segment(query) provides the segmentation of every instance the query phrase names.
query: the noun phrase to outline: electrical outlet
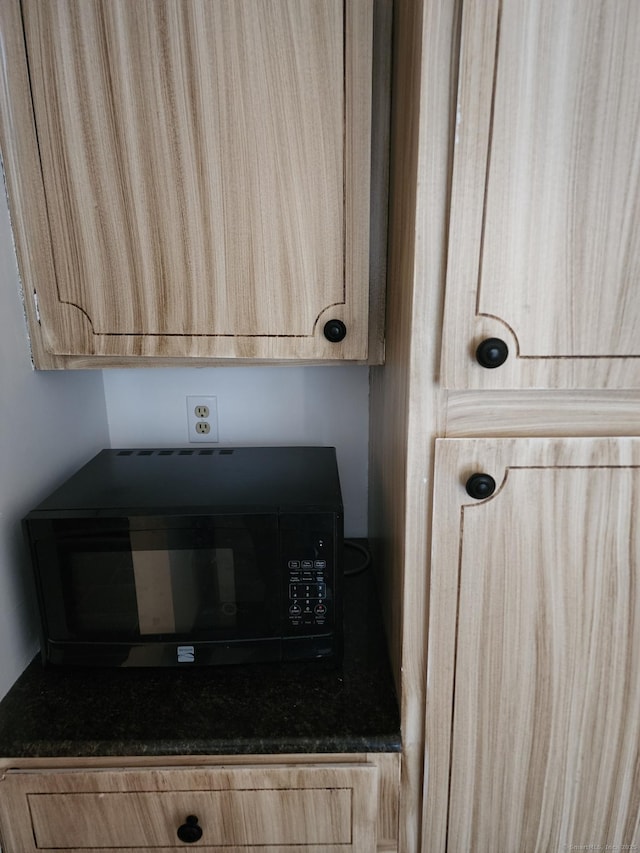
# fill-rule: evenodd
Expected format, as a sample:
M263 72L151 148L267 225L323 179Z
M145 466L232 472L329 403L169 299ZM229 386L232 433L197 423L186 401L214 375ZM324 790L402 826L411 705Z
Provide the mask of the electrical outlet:
M186 396L187 410L188 438L189 442L197 442L218 443L218 428L217 397Z

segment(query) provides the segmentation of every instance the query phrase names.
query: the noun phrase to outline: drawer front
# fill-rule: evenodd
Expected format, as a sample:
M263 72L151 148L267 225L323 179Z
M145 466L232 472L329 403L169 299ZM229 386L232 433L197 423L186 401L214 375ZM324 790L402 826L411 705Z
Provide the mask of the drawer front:
M289 789L254 791L180 792L171 793L35 794L27 795L37 850L72 850L79 846L90 849L105 847L164 847L178 844L177 831L188 815L196 815L202 830L201 844L248 846L298 844L351 845L351 791L347 788L337 789Z
M208 770L167 769L161 770L7 772L1 789L0 816L4 853L24 853L34 850L179 850L188 847L209 850L250 850L360 851L368 853L376 848L377 768L370 765L334 765L313 767L245 767ZM196 816L203 836L187 846L178 836L178 830L190 815Z

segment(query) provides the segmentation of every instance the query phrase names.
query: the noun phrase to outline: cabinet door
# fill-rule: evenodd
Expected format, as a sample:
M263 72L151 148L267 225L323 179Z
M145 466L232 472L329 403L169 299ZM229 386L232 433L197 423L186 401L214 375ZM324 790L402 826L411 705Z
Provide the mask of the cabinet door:
M3 102L5 150L17 240L28 301L37 293L36 356L44 367L57 356L250 358L269 359L367 359L368 336L368 253L371 111L372 0L134 0L23 0L7 0L2 12L9 53ZM335 343L325 338L324 327L332 319L346 324L346 338Z
M55 771L8 771L0 785L0 822L5 853L26 853L37 850L184 850L177 830L188 824L187 817L194 816L203 834L194 846L205 850L262 851L275 850L296 853L323 853L327 851L369 853L376 849L377 769L374 765L349 765L183 769Z
M571 849L626 850L640 846L640 439L586 439L442 440L437 447L427 710L427 786L424 849L454 853L542 853ZM495 493L484 500L467 495L464 484L473 472L489 473L496 481Z
M442 373L444 385L451 388L640 388L640 301L637 289L640 269L640 5L637 0L464 0L454 160ZM494 338L507 345L507 361L494 369L481 366L474 355L480 342Z

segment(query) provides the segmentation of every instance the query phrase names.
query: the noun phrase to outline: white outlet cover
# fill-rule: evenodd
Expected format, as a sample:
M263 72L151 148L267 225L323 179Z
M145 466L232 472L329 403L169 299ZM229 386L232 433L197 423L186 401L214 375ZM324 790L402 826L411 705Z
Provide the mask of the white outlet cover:
M216 443L219 441L218 430L218 421L217 398L210 396L199 396L191 395L186 397L187 413L188 439L189 443ZM199 417L196 413L196 408L206 406L209 411L209 415L205 418ZM210 428L208 432L202 433L197 431L197 424L208 423Z

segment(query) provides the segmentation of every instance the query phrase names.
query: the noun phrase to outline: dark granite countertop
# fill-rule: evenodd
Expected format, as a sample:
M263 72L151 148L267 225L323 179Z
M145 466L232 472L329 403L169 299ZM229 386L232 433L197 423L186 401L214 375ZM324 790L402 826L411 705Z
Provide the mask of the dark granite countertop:
M0 757L45 757L326 753L399 751L401 747L399 715L371 569L344 579L345 649L343 665L337 669L320 662L247 665L190 669L79 669L43 668L37 656L0 704Z

